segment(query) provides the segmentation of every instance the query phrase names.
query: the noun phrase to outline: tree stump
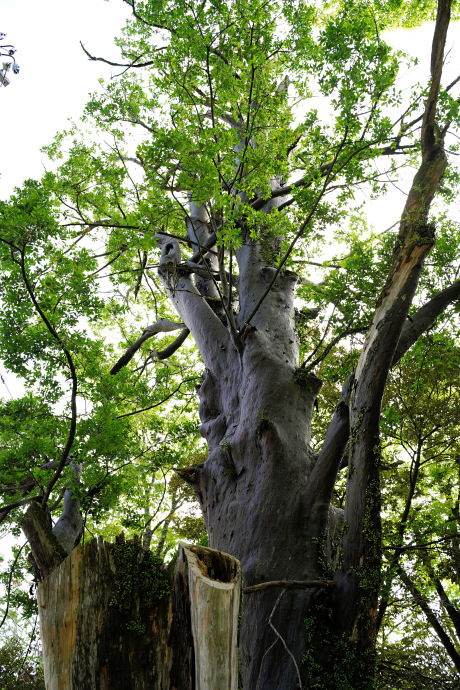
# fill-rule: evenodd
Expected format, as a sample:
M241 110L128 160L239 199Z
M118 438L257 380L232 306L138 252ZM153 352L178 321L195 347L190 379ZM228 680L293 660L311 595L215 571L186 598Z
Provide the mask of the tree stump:
M165 569L158 567L155 575L151 554L143 550L139 542L118 539L116 544L108 544L100 538L77 548L37 586L46 688L50 690L238 690L238 620L241 592L241 569L238 561L231 556L211 549L180 544L177 558Z

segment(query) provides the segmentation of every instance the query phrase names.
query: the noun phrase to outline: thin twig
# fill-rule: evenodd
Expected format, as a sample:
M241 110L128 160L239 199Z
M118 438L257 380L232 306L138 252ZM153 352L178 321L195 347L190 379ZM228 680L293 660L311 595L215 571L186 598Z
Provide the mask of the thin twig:
M277 608L282 598L288 590L285 587L278 597L273 608L268 620L269 625L274 632L277 637L282 643L286 651L291 658L293 662L296 669L299 685L300 690L302 690L303 686L298 665L292 653L288 648L284 639L272 623L272 619ZM277 641L276 639L275 642L267 649L262 658L258 677L256 686L256 690L259 684L260 679L262 671L263 663L268 653L273 647Z
M0 623L0 628L2 627L7 617L9 608L11 587L13 574L18 560L21 553L25 546L26 546L27 542L25 542L21 547L18 552L11 567L9 574L7 591L6 602L6 607L4 615L2 620Z
M15 508L20 507L37 499L36 495L35 497L30 497L16 502L8 505L0 506L0 524L4 520L9 512Z
M247 587L243 589L243 593L246 594L264 590L275 587L282 587L286 590L291 589L324 588L329 588L334 587L336 583L334 581L326 580L308 580L304 581L288 580L287 581L281 580L270 581Z
M145 408L139 409L131 412L116 416L115 419L119 419L135 415L152 409L157 407L161 405L169 399L178 392L183 384L195 380L202 378L199 376L194 376L181 382L173 391L162 400Z

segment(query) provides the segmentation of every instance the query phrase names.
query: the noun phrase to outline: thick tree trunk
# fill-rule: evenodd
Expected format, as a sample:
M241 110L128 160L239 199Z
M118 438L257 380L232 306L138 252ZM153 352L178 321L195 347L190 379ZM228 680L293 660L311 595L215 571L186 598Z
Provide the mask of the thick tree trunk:
M246 587L272 580L330 580L334 571L330 543L340 532L340 518L329 506L329 497L318 505L306 505L305 493L309 478L317 458L309 446L312 410L322 382L298 367L298 343L294 327L294 292L296 277L288 272L280 276L246 331L240 352L233 344L227 332L188 277L179 275L169 261L163 269L164 281L175 281L170 293L184 322L189 325L191 312L201 315L204 326L194 333L207 365L199 391L200 401L201 433L207 440L209 453L206 463L181 474L195 487L207 526L211 547L231 553L241 560ZM240 642L240 670L243 687L251 690L280 689L292 690L309 677L310 669L300 661L307 648L308 632L303 623L319 593L326 595L322 588L291 589L279 600L270 625L269 619L282 589L271 588L245 595ZM238 252L240 271L240 300L243 306L236 320L240 329L275 273L261 257L259 246L248 241ZM218 344L220 358L206 357L206 352ZM344 449L335 447L340 461ZM251 296L244 305L245 295ZM282 641L273 627L281 633Z
M238 686L238 668L237 651L238 619L241 591L241 572L238 562L230 556L201 547L180 546L177 558L168 568L166 581L161 570L156 569L149 559L151 555L143 550L138 542L117 540L117 544L107 544L100 539L78 548L38 586L38 600L47 690L223 690L236 690ZM158 588L165 595L158 601ZM173 590L169 592L164 590L166 584Z
M246 587L272 580L312 580L331 579L333 575L330 541L340 533L340 516L330 512L329 503L306 505L304 495L316 458L308 444L311 415L320 382L294 366L286 349L284 354L279 336L254 330L246 335L243 358L236 356L233 367L226 370L229 381L237 371L241 377L237 388L228 389L207 370L200 390L202 430L208 441L210 451L206 464L196 469L193 479L199 495L212 547L226 550L241 559ZM289 590L278 603L272 622L283 638L284 643L269 624L269 619L282 589L268 589L246 595L240 641L240 659L243 688L263 690L267 688L292 690L298 686L299 676L305 683L310 671L301 661L307 649L308 631L303 623L314 601L325 592L320 589ZM280 344L280 352L274 351L269 343Z

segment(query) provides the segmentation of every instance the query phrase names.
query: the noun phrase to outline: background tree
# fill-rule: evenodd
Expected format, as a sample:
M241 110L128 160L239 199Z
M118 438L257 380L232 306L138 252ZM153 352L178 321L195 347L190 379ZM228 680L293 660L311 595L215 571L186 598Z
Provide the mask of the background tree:
M20 69L14 57L16 50L14 46L5 42L6 34L0 31L0 57L8 59L2 62L3 69L0 72L0 87L9 85L10 81L8 73L10 68L12 68L12 73L16 75L19 73Z
M30 650L24 648L21 638L14 635L0 648L0 681L4 690L45 690L45 686L40 666L40 660L35 660L32 663L28 657Z
M388 628L385 636L393 628L395 618L410 615L401 603L410 596L417 611L415 615L424 618L424 638L427 624L438 641L430 643L438 656L444 657L440 667L452 665L459 672L459 634L457 553L458 547L458 385L456 381L458 370L458 350L456 340L444 331L438 331L420 339L410 354L396 368L386 390L386 407L382 429L386 440L384 454L389 453L391 473L386 481L385 493L391 494L386 505L393 505L387 517L385 559L387 563L376 625ZM397 641L392 652L392 671L398 667L398 649L408 644L420 646L419 633L412 637L406 634L402 645ZM404 666L417 666L404 660L404 652L399 662ZM417 675L412 668L412 682L417 682ZM440 673L439 682L449 683ZM431 365L428 369L423 363L428 359ZM438 651L440 645L445 649ZM422 673L419 682L423 682Z

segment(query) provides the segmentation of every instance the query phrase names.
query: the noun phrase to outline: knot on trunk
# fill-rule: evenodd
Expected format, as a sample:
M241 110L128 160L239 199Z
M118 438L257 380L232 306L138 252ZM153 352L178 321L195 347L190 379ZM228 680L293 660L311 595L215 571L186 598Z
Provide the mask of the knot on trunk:
M182 479L187 483L193 487L197 487L199 484L198 473L203 467L205 463L192 465L188 467L182 468L177 468L174 470L178 476Z

